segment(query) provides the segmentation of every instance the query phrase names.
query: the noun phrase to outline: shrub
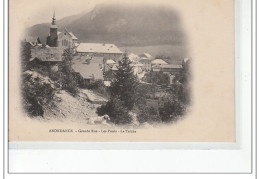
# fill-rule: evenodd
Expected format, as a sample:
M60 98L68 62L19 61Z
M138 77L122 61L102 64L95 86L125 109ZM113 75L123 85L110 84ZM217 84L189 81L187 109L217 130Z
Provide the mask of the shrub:
M169 122L173 121L177 119L176 117L183 115L185 112L186 107L182 102L177 99L167 99L163 101L162 101L159 108L159 114L163 122Z
M146 73L144 77L143 78L144 81L148 83L153 83L151 84L157 85L168 86L170 83L170 79L169 75L166 74L160 71L158 72L150 72Z
M58 80L57 82L61 84L62 88L63 89L69 92L73 95L76 95L78 92L78 87L77 89L79 79L77 75L73 71L71 66L72 64L71 60L72 56L70 53L70 51L66 51L65 49L63 56L64 54L64 61L62 61L59 65L59 71L54 74L53 77L54 77Z
M51 104L55 91L54 87L51 81L47 78L42 76L35 72L33 73L37 74L34 76L30 73L25 72L23 75L22 91L23 101L23 105L25 110L29 116L43 116L44 112L45 109L51 106Z
M140 123L148 122L150 123L157 122L161 122L161 119L158 113L158 109L156 109L153 107L149 107L144 104L145 105L139 105L138 107L137 114L137 118Z
M22 71L26 71L28 68L28 63L31 57L31 45L27 42L21 42L21 48L20 50L21 54L20 52L21 58L21 63Z
M115 124L121 125L124 124L128 124L130 123L132 119L130 115L128 113L128 109L124 107L123 103L120 99L116 98L114 98L110 100L104 105L103 105L97 109L97 114L100 115L105 115L105 114L109 115L110 119L111 122Z

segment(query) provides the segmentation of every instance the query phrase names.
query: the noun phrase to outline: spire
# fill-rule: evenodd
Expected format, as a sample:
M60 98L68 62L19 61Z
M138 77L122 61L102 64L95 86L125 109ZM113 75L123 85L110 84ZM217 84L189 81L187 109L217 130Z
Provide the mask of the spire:
M55 9L54 11L52 21L52 25L56 25L55 13Z

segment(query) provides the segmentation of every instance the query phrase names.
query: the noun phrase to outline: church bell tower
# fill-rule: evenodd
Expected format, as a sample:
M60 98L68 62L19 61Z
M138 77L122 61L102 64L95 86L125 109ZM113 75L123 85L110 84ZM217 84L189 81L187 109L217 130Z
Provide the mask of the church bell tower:
M50 29L50 34L47 39L47 45L49 45L51 47L56 47L58 46L57 41L58 43L58 28L56 24L55 12L55 10L53 14L52 23Z

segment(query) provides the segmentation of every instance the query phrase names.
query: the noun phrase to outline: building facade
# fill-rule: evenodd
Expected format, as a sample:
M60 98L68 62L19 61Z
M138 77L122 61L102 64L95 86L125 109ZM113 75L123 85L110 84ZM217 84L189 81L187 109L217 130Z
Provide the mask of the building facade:
M140 59L140 63L144 64L143 65L143 70L147 71L151 71L152 67L151 69L151 62L153 59L153 58L150 54L146 53L141 54L139 55Z
M104 60L111 59L115 61L116 62L118 62L118 60L121 60L122 56L123 53L118 49L118 47L113 44L97 43L80 43L76 50L77 55L84 58L84 56L101 57L105 58L104 59Z
M62 31L58 31L58 27L56 23L55 12L53 15L52 22L50 28L50 33L48 37L47 38L46 45L50 46L51 47L59 47L60 49L73 48L77 46L78 42L78 40L76 36L71 32L69 32L65 27Z

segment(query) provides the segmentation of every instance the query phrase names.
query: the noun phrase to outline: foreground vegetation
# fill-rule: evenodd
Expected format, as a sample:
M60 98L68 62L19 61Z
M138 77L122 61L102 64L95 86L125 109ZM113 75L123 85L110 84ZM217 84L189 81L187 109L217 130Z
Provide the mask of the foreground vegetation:
M73 96L77 96L80 88L86 88L94 91L100 95L109 99L108 102L97 108L96 113L101 116L107 114L110 118L112 123L119 125L129 124L135 121L142 123L167 123L178 120L185 114L190 103L190 62L184 63L182 71L174 74L174 79L170 81L169 75L161 72L148 72L140 82L133 73L131 63L125 53L122 59L123 60L119 61L118 70L109 75L111 82L111 87L104 86L103 81L96 81L89 83L84 83L82 77L75 73L71 67L73 56L70 50L65 50L63 56L63 61L57 64L59 70L52 70L53 64L49 63L42 64L40 63L34 64L29 61L31 57L29 45L22 44L22 82L21 84L23 100L23 105L26 113L30 116L43 116L46 109L55 108L54 95L58 90L64 90L68 92Z
M148 83L140 83L133 74L131 63L125 54L119 63L118 70L114 75L115 77L112 81L111 87L108 88L110 99L108 103L97 109L98 116L107 114L111 117L111 121L116 124L127 124L132 122L133 117L128 114L132 113L136 114L136 120L141 123L148 122L148 123L165 122L170 122L175 121L185 114L190 101L189 86L190 70L189 68L190 64L183 64L184 68L180 73L176 73L174 80L170 86L170 77L166 74L161 72L150 72L145 75L144 80ZM155 95L159 93L163 94L159 97Z

